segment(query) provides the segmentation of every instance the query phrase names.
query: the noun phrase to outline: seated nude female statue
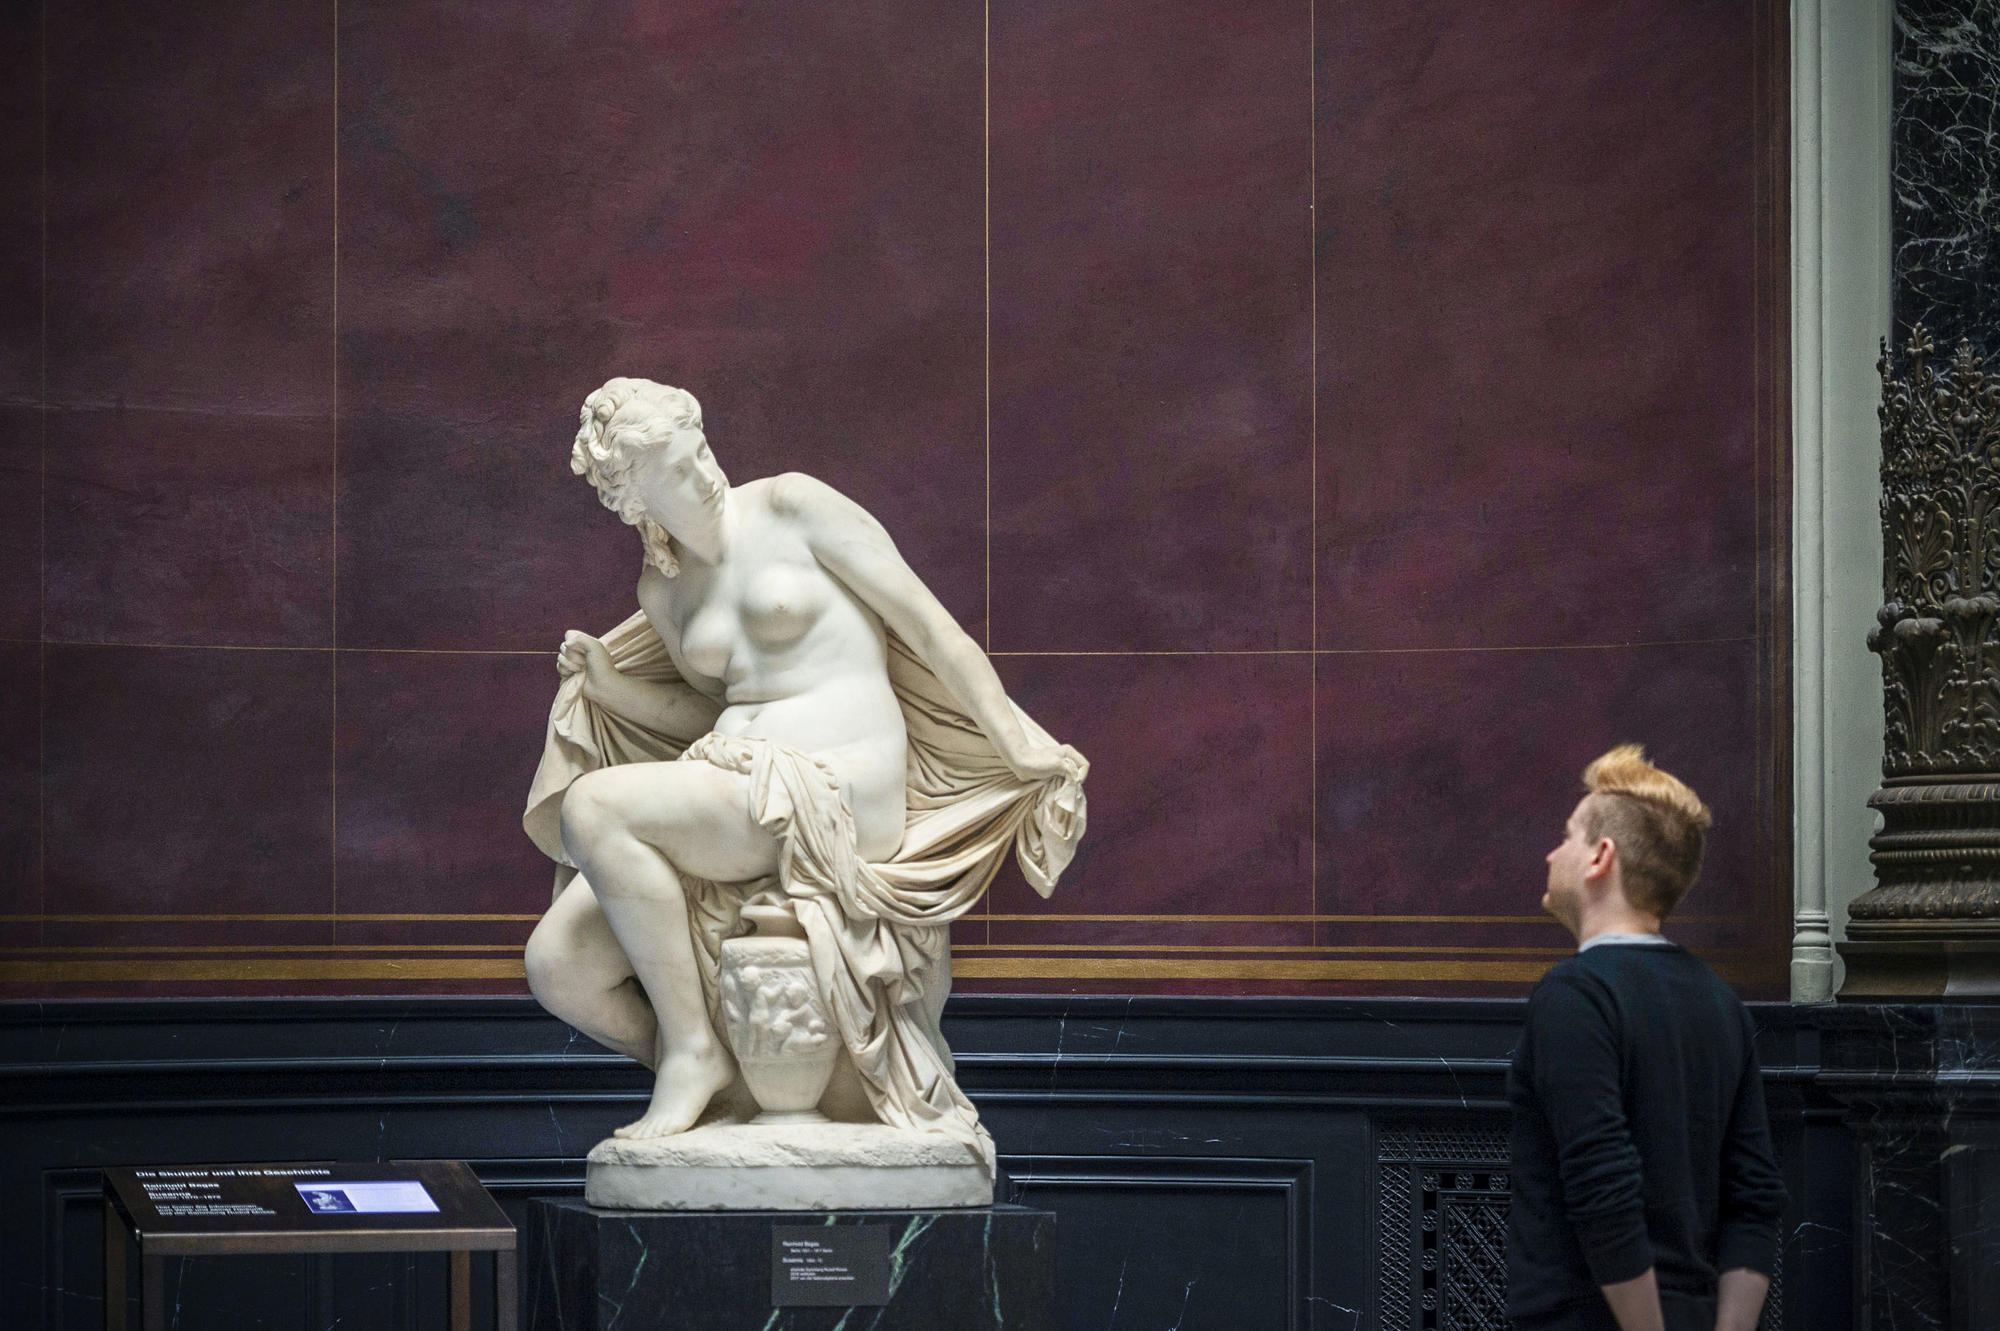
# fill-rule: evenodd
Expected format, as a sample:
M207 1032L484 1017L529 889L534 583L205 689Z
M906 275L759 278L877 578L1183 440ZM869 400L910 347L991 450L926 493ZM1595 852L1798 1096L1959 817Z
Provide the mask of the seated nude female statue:
M658 751L678 761L593 760L551 779L547 757L529 813L532 834L539 798L561 845L543 847L575 870L527 943L527 978L541 1004L586 1035L655 1069L648 1110L616 1135L644 1139L688 1130L736 1071L714 1024L693 897L717 884L772 884L813 900L814 970L846 968L848 980L822 976L854 1027L885 1028L883 1013L911 1000L896 987L896 931L928 939L982 891L1007 847L1063 791L1075 825L1053 835L1071 846L1081 827L1082 756L1050 739L1010 703L988 659L908 567L880 523L826 483L793 473L731 486L712 454L691 394L644 380L616 378L585 400L572 468L593 481L604 504L639 529L644 549L634 629L666 649L657 671L624 671L603 639L570 631L558 653L561 676L581 680L580 698L634 734L690 737ZM927 884L875 872L903 851L916 767L892 660L899 650L919 663L999 761L967 785L1019 797L977 873L956 862L935 880L957 894L932 901ZM829 792L810 828L793 828L795 797L770 795L774 762L794 787L822 778ZM888 1090L908 1056L872 1076L880 1096L942 1104L947 1095L918 1076L915 1092ZM826 869L811 884L793 882L806 853L788 848L810 834ZM841 821L852 850L826 849L822 832ZM844 1031L853 1050L872 1049L867 1029Z

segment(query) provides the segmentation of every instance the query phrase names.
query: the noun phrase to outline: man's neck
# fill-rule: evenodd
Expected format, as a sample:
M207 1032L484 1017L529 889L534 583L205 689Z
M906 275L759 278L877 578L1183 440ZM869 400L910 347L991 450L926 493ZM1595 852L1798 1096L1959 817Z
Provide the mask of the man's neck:
M1660 916L1632 909L1628 905L1587 913L1580 919L1575 935L1579 948L1601 934L1659 934L1661 926Z

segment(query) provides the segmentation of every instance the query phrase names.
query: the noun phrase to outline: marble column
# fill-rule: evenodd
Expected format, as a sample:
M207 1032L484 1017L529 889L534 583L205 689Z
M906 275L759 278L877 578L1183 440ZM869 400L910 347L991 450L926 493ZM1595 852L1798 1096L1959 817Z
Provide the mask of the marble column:
M1852 902L1842 955L1848 969L1841 999L2000 998L2000 388L1985 359L2000 328L2000 0L1899 0L1894 15L1891 115L1893 346L1881 364L1883 600L1868 644L1881 658L1885 695L1884 784L1869 802L1884 821L1871 846L1878 886Z
M1859 814L1878 782L1882 750L1879 662L1859 646L1874 621L1881 571L1877 347L1891 329L1890 220L1890 120L1893 22L1890 0L1795 0L1792 9L1792 176L1793 734L1795 898L1791 997L1800 1003L1829 1001L1839 983L1834 945L1844 929L1848 904L1874 885L1867 845L1873 822Z
M1899 0L1895 7L1892 137L1892 233L1896 338L1899 344L1921 323L1941 348L1969 339L1984 352L2000 334L2000 90L2000 0Z
M1821 1086L1845 1102L1858 1143L1855 1328L1924 1327L1963 1331L2000 1327L2000 1002L2000 937L2000 377L1987 359L2000 343L2000 0L1899 0L1894 17L1891 234L1894 346L1881 360L1883 598L1868 645L1880 656L1885 696L1883 784L1869 802L1883 822L1870 844L1877 885L1850 904L1841 1005L1823 1016Z
M1961 342L1947 367L1939 368L1930 337L1920 324L1912 332L1902 359L1883 353L1882 450L1884 598L1867 644L1882 658L1885 715L1883 785L1868 802L1883 818L1882 830L1870 841L1878 885L1850 905L1843 998L2000 997L2000 378L1990 375L1970 342Z

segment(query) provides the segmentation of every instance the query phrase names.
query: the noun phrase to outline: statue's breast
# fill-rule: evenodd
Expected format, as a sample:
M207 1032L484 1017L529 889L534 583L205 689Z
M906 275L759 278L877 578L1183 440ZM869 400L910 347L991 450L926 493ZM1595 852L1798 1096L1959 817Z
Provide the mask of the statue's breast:
M737 645L738 632L732 614L719 604L711 575L687 569L670 581L649 565L642 574L637 591L640 604L690 683L701 690L719 693L728 666Z
M733 569L707 586L676 586L670 619L677 629L678 653L686 665L710 678L734 684L756 671L761 656L782 652L798 643L824 614L834 594L827 575L819 568L775 561L752 568Z
M729 666L738 644L738 635L731 615L725 610L711 605L696 613L681 627L679 648L681 656L689 666L711 679L727 680Z
M743 631L752 644L763 651L780 651L800 641L824 612L832 595L828 577L821 569L777 562L760 569L743 585L739 604Z

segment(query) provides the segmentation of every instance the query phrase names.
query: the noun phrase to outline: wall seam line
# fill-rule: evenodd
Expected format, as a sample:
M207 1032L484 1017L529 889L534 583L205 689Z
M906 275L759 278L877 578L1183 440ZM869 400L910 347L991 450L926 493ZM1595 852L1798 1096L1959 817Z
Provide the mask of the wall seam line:
M1317 71L1316 0L1308 0L1308 199L1309 343L1308 380L1309 402L1309 647L1313 650L1309 663L1308 697L1309 719L1309 837L1308 856L1310 909L1318 915L1318 870L1320 854L1318 834L1318 665L1319 655L1317 587L1318 559L1317 408L1318 401L1317 354ZM1318 920L1311 925L1311 944L1318 945L1321 937Z
M340 264L340 23L338 0L332 2L333 139L332 172L332 433L330 455L330 605L329 628L330 706L329 761L329 876L331 904L330 942L337 944L339 931L338 834L339 647L338 640L338 569L340 559L338 529L339 490L340 374L339 310Z
M36 887L39 911L47 912L49 843L47 834L48 700L49 675L48 664L48 419L50 408L48 334L50 292L48 254L52 190L48 145L50 118L48 36L50 5L41 9L39 63L40 91L41 277L39 370L40 400L37 410L39 623L37 660L38 696L36 785L37 801L37 844ZM43 922L37 930L38 942L47 942L47 925Z

